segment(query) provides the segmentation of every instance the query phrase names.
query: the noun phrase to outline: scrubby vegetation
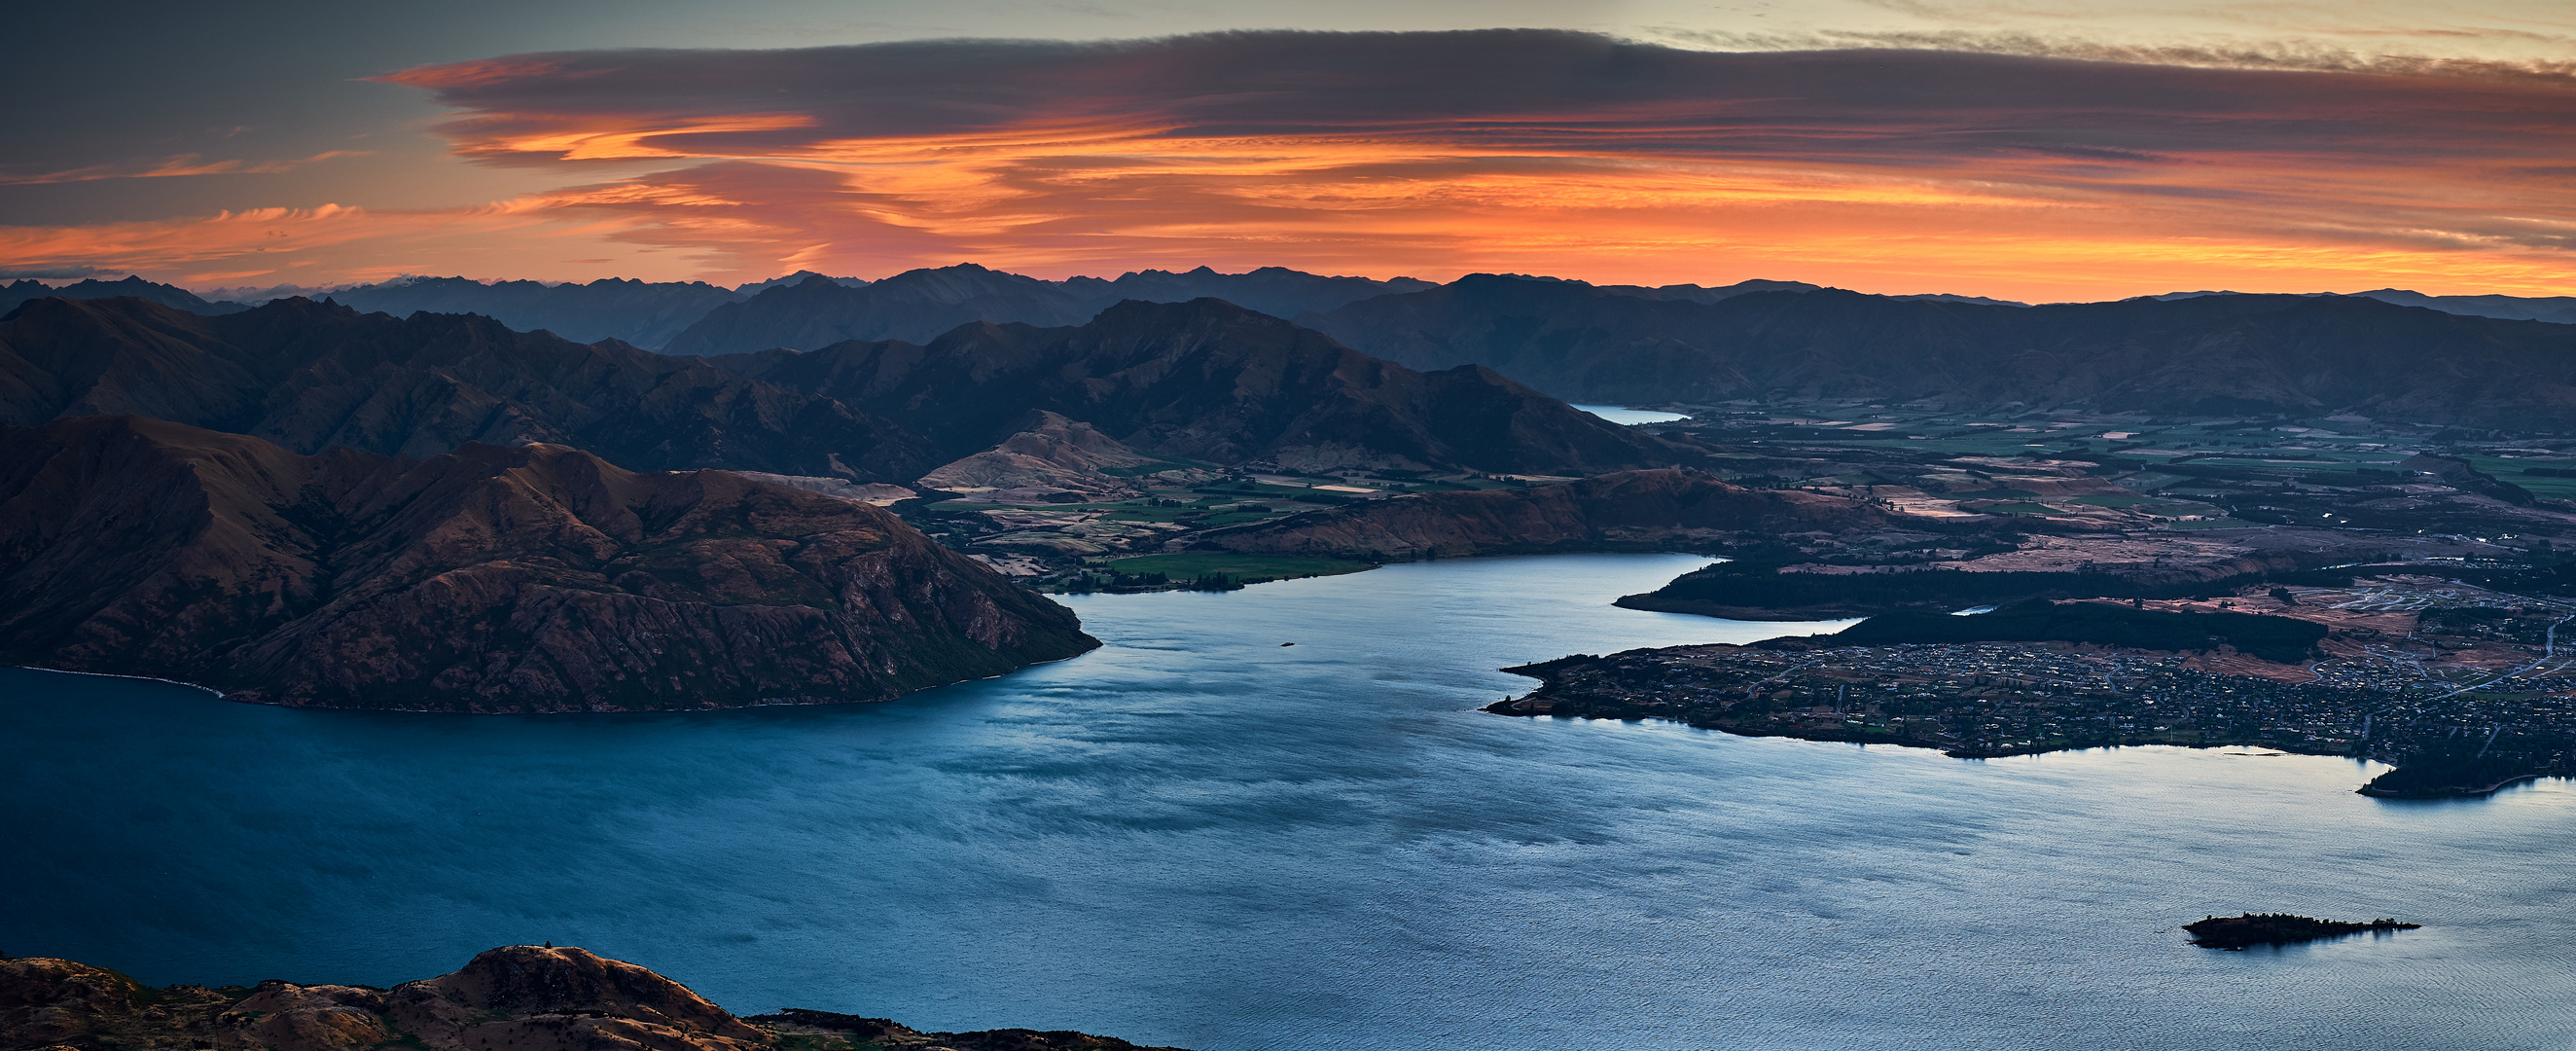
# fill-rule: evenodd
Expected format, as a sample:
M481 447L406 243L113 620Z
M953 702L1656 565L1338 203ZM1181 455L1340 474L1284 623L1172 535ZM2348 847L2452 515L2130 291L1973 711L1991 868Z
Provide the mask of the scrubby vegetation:
M1963 616L1901 612L1873 617L1834 635L1835 641L1869 645L2063 641L2171 651L2207 650L2223 644L2266 660L2292 664L2309 656L2328 631L2323 624L2286 617L2227 612L2199 613L2142 610L2101 603L2030 600L1983 614Z
M2421 925L2385 918L2362 922L2337 921L2287 914L2248 914L2232 917L2210 917L2185 925L2184 930L2192 934L2197 946L2238 951L2257 944L2287 944L2331 938L2363 932L2419 929Z
M2000 605L2036 599L2099 597L2126 599L2180 598L2233 594L2238 587L2263 582L2263 575L2253 574L2192 583L2143 584L2108 573L2062 572L1972 572L1943 569L1904 569L1890 572L1848 573L1781 572L1782 564L1740 561L1712 566L1683 575L1652 594L1656 599L1698 601L1748 609L1877 611L1890 610L1946 611L1980 605Z

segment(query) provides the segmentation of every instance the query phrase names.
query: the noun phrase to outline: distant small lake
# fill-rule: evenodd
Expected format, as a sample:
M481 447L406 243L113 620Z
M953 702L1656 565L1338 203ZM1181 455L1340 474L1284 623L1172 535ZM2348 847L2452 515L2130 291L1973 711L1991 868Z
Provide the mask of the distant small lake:
M1612 422L1625 425L1668 422L1690 419L1689 415L1667 412L1611 406L1574 404L1573 407Z
M1063 1027L1209 1051L1359 1049L2513 1049L2564 1046L2576 1018L2576 790L2549 780L2478 802L2388 803L2352 793L2373 769L2342 759L2147 748L1969 762L1918 750L1734 737L1667 724L1514 719L1473 709L1533 684L1496 667L1573 653L1830 630L1830 624L1744 624L1607 606L1706 562L1689 556L1588 555L1438 561L1213 593L1072 596L1102 651L889 704L675 715L486 717L299 711L237 705L165 684L0 669L0 835L8 861L0 949L108 964L149 982L394 981L443 973L493 944L553 940L649 965L742 1012L791 1005L891 1017L925 1028ZM2242 954L2189 948L2180 923L2246 909L2424 922L2423 930Z

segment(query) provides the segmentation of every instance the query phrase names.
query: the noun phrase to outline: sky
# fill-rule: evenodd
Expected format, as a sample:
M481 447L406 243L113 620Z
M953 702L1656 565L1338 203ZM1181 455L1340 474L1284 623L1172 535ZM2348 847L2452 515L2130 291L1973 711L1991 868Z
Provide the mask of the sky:
M1045 277L1208 266L1444 279L1484 270L1646 284L1800 280L1883 293L1949 292L2044 302L2193 290L2576 294L2576 7L2561 0L2274 2L1487 2L1123 0L891 2L264 4L249 9L150 1L20 11L0 80L20 102L0 165L0 276L60 279L133 273L194 288L320 286L426 273L496 278L752 281L802 269L863 278L965 261Z

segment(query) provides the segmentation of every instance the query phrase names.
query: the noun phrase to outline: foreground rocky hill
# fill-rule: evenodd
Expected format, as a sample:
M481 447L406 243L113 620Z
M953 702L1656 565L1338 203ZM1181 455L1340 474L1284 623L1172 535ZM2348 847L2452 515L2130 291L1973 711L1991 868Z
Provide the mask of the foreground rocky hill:
M1566 483L1521 489L1425 493L1307 512L1271 522L1211 531L1186 541L1195 549L1386 560L1560 551L1719 549L1739 544L1839 538L1860 531L1883 532L1900 525L1894 517L1858 500L1792 491L1747 489L1692 470L1660 469L1610 473Z
M0 1051L58 1048L74 1051L188 1051L250 1049L269 1051L359 1051L396 1047L427 1051L940 1051L1173 1051L1069 1031L999 1030L962 1033L923 1033L887 1020L805 1010L741 1019L651 970L568 947L511 946L485 951L454 973L386 988L265 981L254 987L179 985L154 990L112 970L51 958L0 959Z
M472 445L424 461L339 450L303 457L258 439L134 417L91 417L0 431L0 661L68 670L155 676L205 684L239 700L305 706L494 712L664 709L879 700L1091 649L1073 614L868 505L718 471L636 473L560 445Z

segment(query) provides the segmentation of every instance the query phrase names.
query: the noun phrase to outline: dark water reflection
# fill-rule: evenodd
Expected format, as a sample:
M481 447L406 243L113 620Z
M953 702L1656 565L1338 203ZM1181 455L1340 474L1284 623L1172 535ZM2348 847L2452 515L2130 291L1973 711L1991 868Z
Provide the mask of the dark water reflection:
M552 939L654 966L739 1011L798 1005L899 1018L923 1027L1066 1026L1195 1048L2562 1047L2576 1020L2570 861L2576 794L2551 781L2471 804L2390 807L2350 793L2368 772L2349 761L2142 749L1971 763L1924 752L1731 737L1664 725L1504 719L1471 708L1529 684L1494 667L1573 652L1760 637L1781 629L1607 608L1697 563L1679 556L1573 556L1428 563L1228 593L1087 597L1076 603L1108 649L1073 661L884 705L674 716L475 718L297 712L224 704L175 686L0 670L8 884L0 949L108 963L150 981L397 980L442 972L491 944ZM2424 930L2264 952L2216 953L2183 946L2179 922L2243 908L2424 921Z

